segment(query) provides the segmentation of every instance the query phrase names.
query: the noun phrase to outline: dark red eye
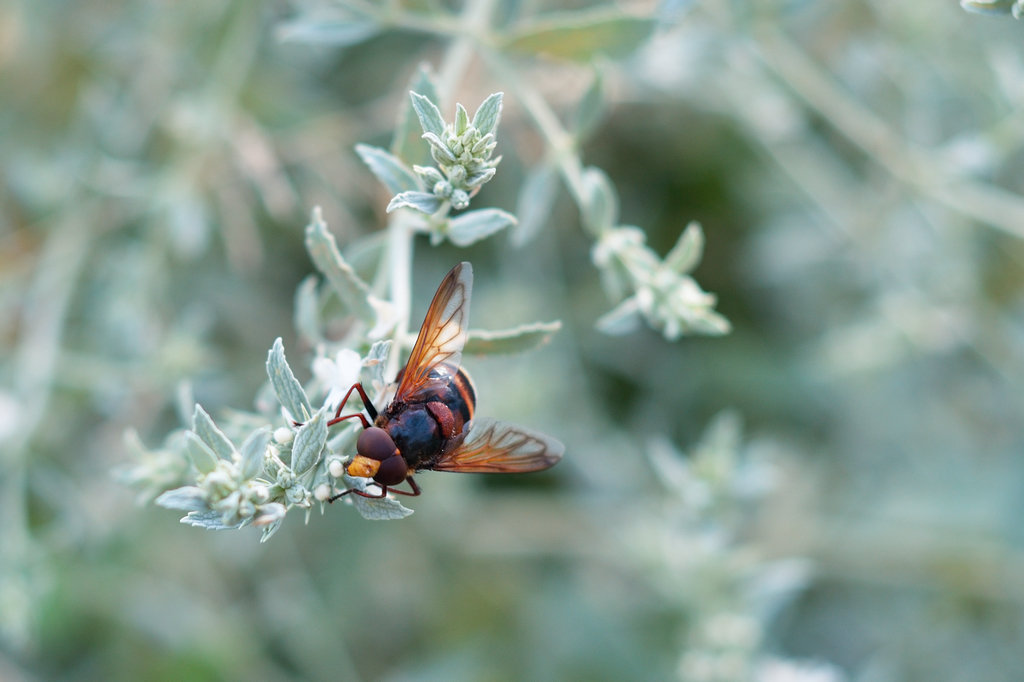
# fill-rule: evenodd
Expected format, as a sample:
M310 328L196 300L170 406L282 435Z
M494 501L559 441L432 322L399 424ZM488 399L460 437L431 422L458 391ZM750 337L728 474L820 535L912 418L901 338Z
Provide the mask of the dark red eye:
M363 430L358 437L356 447L358 454L379 461L383 461L395 454L397 449L390 435L384 430L378 427L370 427Z
M378 483L385 486L395 486L404 481L408 473L408 466L404 459L399 455L396 454L382 461L379 469L372 479Z

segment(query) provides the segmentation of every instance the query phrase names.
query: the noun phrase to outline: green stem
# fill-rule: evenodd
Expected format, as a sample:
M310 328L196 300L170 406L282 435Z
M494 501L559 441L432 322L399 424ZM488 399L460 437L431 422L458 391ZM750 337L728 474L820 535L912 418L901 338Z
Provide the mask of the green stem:
M515 69L508 65L503 56L489 49L481 49L481 55L490 67L501 79L507 83L536 125L541 134L545 139L570 193L581 209L584 201L583 166L577 150L575 137L566 130L555 113L538 91L521 79Z
M389 357L386 376L396 376L402 355L401 349L410 327L412 275L415 230L413 220L406 211L399 210L388 225L388 241L387 264L390 271L390 285L391 301L395 305L398 321L392 335L394 347ZM449 99L462 79L479 44L478 36L485 33L495 6L494 0L475 0L467 4L458 24L446 33L457 37L449 46L442 60L438 73L437 90L442 101ZM408 27L423 30L423 25L415 24Z
M757 31L759 57L768 69L772 70L802 99L893 176L940 203L958 212L1018 237L1024 237L1024 201L1017 195L995 186L959 176L947 167L928 150L912 145L886 125L884 121L835 84L832 78L813 62L782 33L774 27L764 26Z

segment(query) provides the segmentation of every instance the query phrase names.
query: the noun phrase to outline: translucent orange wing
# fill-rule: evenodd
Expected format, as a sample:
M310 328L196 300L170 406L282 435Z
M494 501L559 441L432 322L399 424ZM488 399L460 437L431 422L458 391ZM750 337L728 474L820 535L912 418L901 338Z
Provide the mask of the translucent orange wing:
M491 419L478 419L473 422L465 439L459 446L423 468L441 471L476 473L506 473L539 471L551 467L560 460L564 452L564 445L555 439L519 426Z
M448 375L454 375L461 363L461 352L467 337L467 326L473 276L471 263L462 262L451 270L442 281L429 307L395 394L394 401L405 401L431 386L432 380L431 371L442 364L452 368Z

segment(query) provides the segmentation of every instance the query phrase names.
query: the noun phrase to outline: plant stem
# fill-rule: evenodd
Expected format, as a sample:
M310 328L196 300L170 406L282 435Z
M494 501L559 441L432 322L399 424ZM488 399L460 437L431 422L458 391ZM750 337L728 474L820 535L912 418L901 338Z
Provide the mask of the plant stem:
M407 211L399 210L390 221L388 227L387 265L390 271L390 287L391 301L395 305L398 321L392 335L394 342L393 352L389 355L386 376L395 376L398 372L402 347L410 327L413 256L415 230L413 220ZM458 36L449 46L441 62L438 72L437 91L442 102L451 98L457 84L461 82L479 43L478 37L486 31L495 6L494 0L476 0L467 3L459 24L462 29L449 34Z
M1024 237L1024 201L1020 196L995 186L959 176L948 168L929 150L914 146L887 126L885 122L845 92L782 33L774 27L764 26L756 31L759 58L772 71L801 98L894 177L912 186L922 193L960 213L1018 237Z
M554 112L540 93L521 79L515 70L508 65L503 56L488 49L482 49L481 53L483 58L502 80L506 82L524 107L545 139L570 193L579 206L583 205L584 196L583 181L583 166L576 148L576 140L563 126Z

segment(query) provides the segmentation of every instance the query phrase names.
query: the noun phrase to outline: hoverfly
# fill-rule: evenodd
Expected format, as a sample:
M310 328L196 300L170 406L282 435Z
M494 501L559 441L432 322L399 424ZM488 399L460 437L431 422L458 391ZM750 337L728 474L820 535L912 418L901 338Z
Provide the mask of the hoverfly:
M562 456L565 447L557 440L512 424L492 419L474 419L476 393L468 375L460 366L461 352L465 343L473 275L469 262L462 262L451 270L442 281L430 305L406 365L396 378L397 388L393 399L381 413L375 409L360 383L354 384L345 395L328 427L353 417L359 419L364 427L356 442L357 454L347 467L349 476L372 478L380 489L378 495L351 488L332 496L330 502L351 493L370 498L382 498L389 492L412 496L422 494L412 474L425 470L478 473L511 473L540 471L553 466ZM353 390L359 393L369 419L360 412L341 416L342 410ZM396 489L404 480L409 483L410 491Z

